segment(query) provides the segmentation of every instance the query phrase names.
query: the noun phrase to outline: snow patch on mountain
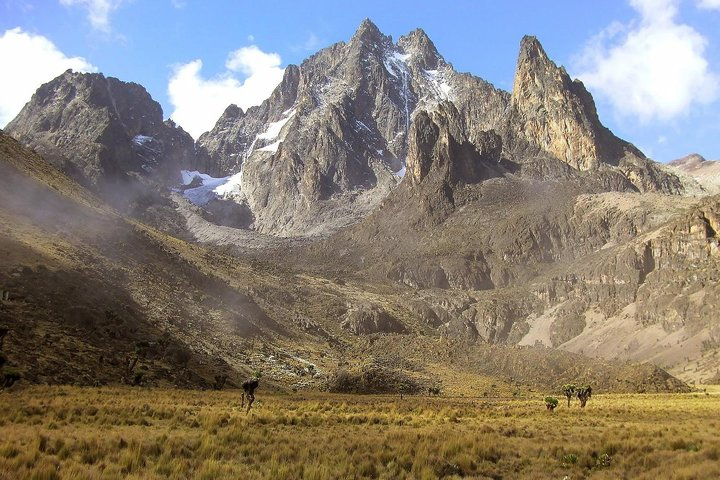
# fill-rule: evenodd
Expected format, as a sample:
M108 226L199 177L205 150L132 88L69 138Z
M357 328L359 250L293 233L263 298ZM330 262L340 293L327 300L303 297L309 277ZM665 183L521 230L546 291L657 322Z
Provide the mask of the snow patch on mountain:
M410 122L410 98L411 94L410 89L410 80L411 76L407 61L412 55L403 53L391 48L386 53L383 58L383 63L388 73L400 82L399 87L400 94L404 109L405 125L405 139L407 139L407 134L409 130Z
M423 70L422 72L434 96L442 100L452 100L451 95L452 88L447 80L447 75L439 70Z
M396 50L389 50L383 58L383 63L388 73L394 77L399 78L408 73L407 61L411 55L401 53Z
M140 135L136 135L136 136L132 138L132 142L136 145L139 146L143 146L147 143L151 142L154 138L150 136Z
M181 170L182 185L187 186L199 181L200 185L196 187L185 189L182 193L184 197L194 204L200 206L204 206L209 202L218 197L214 190L228 182L232 177L226 177L218 178L196 171Z
M242 170L241 171L229 177L224 178L225 182L219 185L212 190L218 196L222 198L231 198L239 196L241 194Z
M257 136L258 139L270 140L274 140L280 135L281 131L284 126L295 114L295 109L287 111L287 116L275 122L269 123L265 132L262 133Z

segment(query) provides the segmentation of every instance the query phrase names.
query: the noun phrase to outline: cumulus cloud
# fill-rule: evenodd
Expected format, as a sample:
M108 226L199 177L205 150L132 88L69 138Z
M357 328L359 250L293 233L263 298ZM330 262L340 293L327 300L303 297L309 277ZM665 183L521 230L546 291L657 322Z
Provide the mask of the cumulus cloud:
M720 0L699 0L698 2L698 6L699 8L708 9L715 9L720 10Z
M225 72L213 78L204 78L201 73L203 62L199 59L175 67L168 85L168 93L174 109L171 117L195 138L212 128L226 107L233 103L244 109L259 104L269 96L282 79L284 71L280 66L282 60L278 54L264 52L254 45L234 50L229 54L225 63Z
M684 114L694 105L702 105L714 102L720 94L718 86L720 77L712 72L705 56L707 41L698 31L677 21L679 0L631 0L630 4L639 13L639 19L627 24L614 23L588 42L580 56L576 60L574 67L585 84L608 99L619 114L635 117L645 122L655 120L668 121ZM704 0L710 3L718 0Z
M80 6L86 10L88 20L93 28L104 33L108 33L111 31L110 18L110 14L120 6L124 0L60 0L60 3L65 6Z
M38 87L59 75L68 69L85 72L94 72L98 69L82 57L68 57L55 46L50 40L45 37L28 33L18 27L4 32L0 38L0 58L3 64L3 73L0 77L0 126L4 126L16 116Z

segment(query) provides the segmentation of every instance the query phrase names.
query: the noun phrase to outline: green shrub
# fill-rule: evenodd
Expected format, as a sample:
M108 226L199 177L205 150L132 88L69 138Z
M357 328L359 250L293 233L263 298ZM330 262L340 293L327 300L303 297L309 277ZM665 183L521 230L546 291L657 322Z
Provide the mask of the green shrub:
M557 398L552 396L548 396L544 399L547 410L551 411L552 412L557 407L559 402Z

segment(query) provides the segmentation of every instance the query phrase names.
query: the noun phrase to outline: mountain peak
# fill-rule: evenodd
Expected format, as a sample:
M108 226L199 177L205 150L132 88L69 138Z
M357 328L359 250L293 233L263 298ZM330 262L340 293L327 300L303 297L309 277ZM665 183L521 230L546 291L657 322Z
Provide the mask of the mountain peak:
M357 39L362 41L373 40L380 38L384 35L382 33L379 29L369 18L365 18L361 23L353 36L353 39Z
M58 167L84 184L95 188L112 202L124 205L125 199L115 198L115 187L142 177L152 177L159 180L175 178L178 169L193 167L194 161L194 143L192 137L181 129L163 121L162 108L141 85L96 73L82 73L69 70L39 88L17 116L6 126L6 131L17 139L36 149Z
M678 167L682 167L695 168L708 161L703 156L697 153L692 153L680 158L669 162L670 165Z
M564 68L557 66L547 55L537 38L533 36L526 36L521 40L512 94L512 104L517 115L518 125L530 142L551 153L561 160L580 170L593 170L598 167L600 159L604 157L601 139L607 136L598 118L592 98L581 83L572 81Z
M419 28L414 30L406 35L400 37L397 44L406 52L412 54L421 61L421 68L433 70L437 68L438 61L441 57L432 41L422 29Z
M536 36L526 35L522 38L520 45L520 50L518 62L525 60L534 60L539 59L545 61L550 61L545 51Z

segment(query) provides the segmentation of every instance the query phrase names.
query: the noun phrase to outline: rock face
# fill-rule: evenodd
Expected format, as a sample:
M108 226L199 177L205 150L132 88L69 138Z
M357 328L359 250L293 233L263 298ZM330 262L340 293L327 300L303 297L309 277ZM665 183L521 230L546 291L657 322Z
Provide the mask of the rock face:
M97 74L85 74L68 71L52 81L40 87L16 118L7 125L6 132L37 151L75 179L118 202L124 201L122 189L127 189L132 178L160 181L176 180L179 169L193 167L196 161L193 138L171 121L163 121L161 106L152 99L142 86Z
M409 183L417 184L433 169L444 171L430 176L441 193L440 211L457 184L469 184L511 174L534 178L595 176L606 190L632 190L677 193L683 188L677 178L645 158L639 150L616 137L600 123L590 93L550 60L535 37L522 39L512 94L499 90L478 77L457 72L444 60L426 34L420 28L394 41L365 19L349 42L340 42L316 53L298 66L287 66L282 82L265 102L246 111L230 104L212 130L202 135L194 146L191 137L170 121L163 122L161 109L141 86L96 74L64 74L40 88L22 112L6 128L11 135L40 152L71 175L120 202L129 179L175 183L180 169L198 169L215 177L234 176L234 186L225 190L221 197L240 205L210 203L214 210L205 216L222 225L238 226L281 237L323 236L359 221L377 209L410 171Z
M528 36L522 41L513 93L504 92L472 75L458 73L443 59L423 30L416 30L394 42L380 32L373 23L365 19L349 43L342 42L322 50L298 66L288 66L284 79L267 101L245 112L231 104L211 131L201 135L198 144L207 155L205 169L214 175L224 176L243 172L240 187L232 196L237 202L247 204L255 219L254 230L282 236L309 235L332 231L358 220L374 210L411 168L412 182L424 177L430 156L485 156L485 160L448 173L455 181L473 182L499 173L488 166L490 156L498 163L501 156L516 167L502 170L502 175L511 171L533 175L568 175L568 171L603 171L608 189L677 192L680 188L677 179L653 166L636 148L616 137L599 122L592 98L579 81L574 81L550 60L537 40ZM427 151L424 142L443 147L445 153ZM429 117L444 132L427 130ZM410 157L424 162L410 164ZM441 142L429 137L443 135Z
M572 81L563 67L558 68L548 57L536 37L525 36L521 43L511 100L512 106L511 120L520 134L530 142L579 170L597 170L601 163L617 163L622 154L622 145L599 121L593 100L580 80Z
M351 310L346 316L341 325L345 329L356 335L364 335L376 333L406 333L406 327L391 315L378 306L372 305L363 305Z

